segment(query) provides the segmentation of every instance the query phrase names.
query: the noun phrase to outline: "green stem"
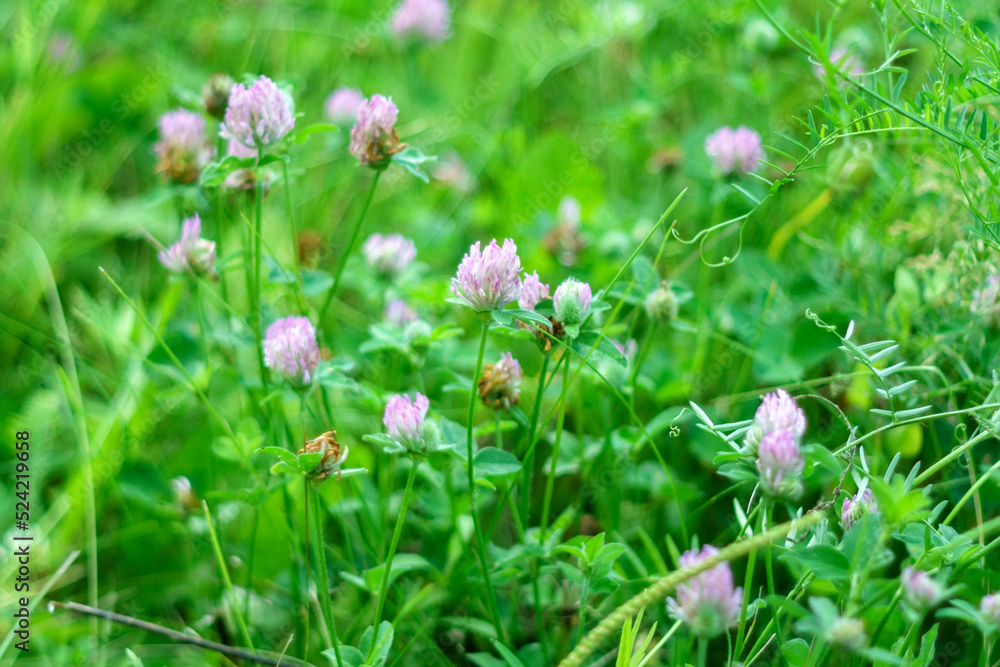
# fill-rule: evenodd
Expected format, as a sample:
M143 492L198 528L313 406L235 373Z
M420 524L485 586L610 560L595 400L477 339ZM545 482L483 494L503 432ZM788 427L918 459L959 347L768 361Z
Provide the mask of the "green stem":
M500 622L498 607L490 575L485 544L477 510L474 463L475 446L474 427L475 408L478 397L477 387L482 367L489 330L489 322L484 320L475 371L472 382L468 415L467 438L467 464L468 488L470 499L470 510L473 521L477 551L487 591L487 596L493 623L498 640L503 641L505 636Z
M775 582L772 563L772 545L768 544L765 548L765 563L767 580L769 593L772 597L776 595ZM762 515L766 517L766 525L773 525L774 505L770 500L765 500ZM783 631L781 624L778 620L776 611L773 611L774 614L773 619L776 625L779 646L784 645Z
M405 518L411 498L413 486L419 464L417 460L414 460L407 478L404 494L384 568L373 628L373 636L366 662L371 662L378 644L377 640L383 613L392 564L401 534Z
M589 596L590 578L589 574L585 577L582 589L580 603L580 608L578 616L578 622L575 641L575 644L579 644L583 637L583 631L586 624L586 617L587 603Z
M544 394L546 373L551 358L551 354L544 354L536 391L536 396L529 427L527 442L528 452L524 459L522 481L522 514L530 526L530 502L533 468L534 450L533 446L536 435L537 426Z
M300 309L304 315L306 310L304 299L305 295L301 264L298 249L297 233L292 203L287 161L282 160L283 177L285 188L285 202L286 216L289 226L298 290L297 298Z
M251 320L255 335L258 364L262 387L263 395L267 395L267 377L262 344L261 298L262 229L264 186L264 180L262 172L259 168L256 173L257 189L255 201L255 221L253 237L253 255L252 262L253 266ZM263 149L259 149L258 162L263 159Z
M697 644L697 667L705 667L707 662L708 640L704 638L699 638Z
M735 655L739 661L744 646L747 618L747 611L753 586L753 578L756 562L756 551L750 553L748 561L744 584L744 597L740 612L735 649ZM762 530L765 512L762 507L758 507L761 511L758 514L755 536L761 534Z
M317 485L306 479L307 494L312 496L312 513L314 544L313 549L315 565L319 575L319 589L318 594L321 610L332 639L334 653L338 665L344 665L340 653L340 643L334 616L325 556L325 544L321 503Z
M232 607L236 621L244 642L251 651L254 647L237 598L234 589L225 560L214 526L207 502L201 501L215 555L226 588L232 599ZM248 589L247 596L251 595Z
M557 418L557 427L554 446L551 456L552 458L544 495L540 528L540 539L543 543L547 536L548 523L551 507L551 502L554 488L555 476L564 424L566 403L568 399L567 390L569 379L569 364L568 356L563 366L563 384L562 397Z
M340 286L342 277L352 251L355 245L366 214L370 206L377 185L382 172L377 170L358 219L353 230L346 250L340 259L340 262L332 284L319 314L318 322L322 324L328 309L336 293Z

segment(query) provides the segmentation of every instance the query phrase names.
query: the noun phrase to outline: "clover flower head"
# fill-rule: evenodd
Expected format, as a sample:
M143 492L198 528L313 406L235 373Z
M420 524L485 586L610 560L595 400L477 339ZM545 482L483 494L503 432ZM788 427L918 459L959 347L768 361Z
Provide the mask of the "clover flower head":
M541 282L536 270L531 274L525 273L522 283L520 295L518 298L518 308L525 310L533 310L541 300L551 298L549 285Z
M744 443L745 449L751 454L755 453L762 438L766 435L775 431L784 430L789 431L796 439L800 439L804 434L806 429L806 420L804 412L797 405L795 399L782 389L778 389L775 393L766 394L756 412L753 424L747 433Z
M277 143L290 133L295 124L293 100L269 78L263 75L249 87L243 84L234 84L230 92L228 103L220 133L223 138L235 140L247 147L258 151Z
M168 248L158 254L159 261L167 270L176 273L183 273L189 271L197 275L215 276L216 243L211 241L201 238L201 223L199 214L183 221L181 238Z
M878 508L876 500L870 488L866 488L863 492L852 497L845 498L842 506L841 517L841 525L844 530L848 530L865 515L869 513L878 514Z
M398 234L393 234L385 236L379 233L375 233L368 238L363 246L363 252L369 265L380 274L386 276L391 276L399 273L409 266L417 254L414 241Z
M156 170L173 183L188 184L197 180L202 170L214 154L214 149L206 140L206 128L205 119L200 114L183 109L179 109L164 114L159 118L158 125L160 139L154 145L153 149L158 159Z
M351 132L349 150L362 164L378 169L386 168L393 155L405 149L405 144L400 142L395 126L398 119L398 110L392 99L377 94L362 102L357 108L357 121Z
M685 581L677 586L676 597L667 599L667 608L672 615L688 624L692 632L701 637L710 638L723 632L738 622L742 604L742 588L734 588L733 577L730 565L726 562L722 562ZM718 554L718 549L707 544L700 550L691 550L684 553L680 560L680 568L686 568L695 565Z
M418 39L432 44L442 42L450 36L451 19L448 3L444 0L402 0L393 13L391 27L392 34L400 39Z
M583 321L589 313L592 299L592 294L590 285L573 278L569 278L558 286L553 297L553 305L556 319L565 324L577 324Z
M388 323L398 327L402 327L418 319L416 312L411 309L407 302L401 299L392 299L387 302L384 310L383 319Z
M503 308L506 304L519 298L522 290L520 275L522 269L515 242L510 239L505 239L502 246L498 245L495 239L482 251L478 241L470 247L469 251L463 258L451 283L452 293L462 302L478 312L485 312Z
M993 633L1000 633L1000 594L994 593L983 597L980 604L979 611L980 617L983 625L992 630Z
M482 370L478 384L478 393L484 404L495 409L502 409L507 410L520 402L520 386L523 379L523 371L518 361L510 353L502 353L500 361L495 364L486 365Z
M832 623L823 633L825 639L838 648L850 652L859 651L869 642L863 623L860 619L845 617L841 617Z
M330 121L336 124L355 124L358 119L358 109L365 100L363 93L358 89L346 87L335 89L327 98L324 107L325 114Z
M309 472L309 477L316 482L321 482L336 473L339 475L340 468L346 460L349 452L348 445L339 443L336 439L336 431L331 430L305 443L303 448L297 451L298 456L304 453L322 453L321 459L314 469Z
M744 126L734 128L723 126L705 140L705 151L719 172L724 175L736 174L743 175L753 172L764 155L761 139L758 133Z
M404 394L394 395L388 402L384 411L383 422L389 436L410 452L421 452L426 450L427 442L425 424L426 416L429 409L429 398L417 392L412 400L409 395Z
M756 465L764 491L773 497L797 499L804 489L801 476L804 464L797 440L791 432L785 429L768 433L760 442Z
M942 586L925 571L917 570L910 566L906 566L901 575L901 582L905 601L914 609L924 611L934 606L945 596Z
M314 326L307 317L291 316L276 321L267 328L264 344L264 360L266 366L277 373L294 386L302 387L311 383L316 368L320 361L320 354Z
M668 321L676 318L679 308L676 296L664 281L661 286L649 293L644 300L644 307L647 314L652 321Z

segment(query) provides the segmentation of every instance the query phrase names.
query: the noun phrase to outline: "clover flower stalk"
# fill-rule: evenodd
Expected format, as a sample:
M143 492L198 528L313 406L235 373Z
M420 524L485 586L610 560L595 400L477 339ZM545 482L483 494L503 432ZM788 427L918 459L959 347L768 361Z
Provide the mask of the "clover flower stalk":
M441 43L450 36L451 21L448 3L444 0L402 0L393 13L391 20L391 32L398 39L415 39L431 44Z
M717 171L723 175L745 175L755 171L764 155L761 139L758 133L744 126L733 128L724 126L707 138L705 142L705 150Z
M871 489L867 488L861 493L857 494L852 497L845 498L842 506L840 523L844 531L848 530L864 516L869 513L878 514L878 508L877 503Z
M488 603L498 639L505 637L490 576L485 544L476 506L476 490L474 464L475 443L474 432L475 409L478 396L478 389L489 330L488 312L502 308L508 303L517 299L521 292L521 265L515 243L510 239L506 239L501 247L494 239L486 249L482 251L479 241L472 245L469 251L463 258L451 283L451 289L458 302L468 306L479 314L483 322L475 370L472 380L467 425L467 465L468 487L478 555L487 590Z
M784 430L771 432L761 440L756 465L764 491L770 496L795 500L802 494L803 486L801 475L804 463L797 441L791 432Z
M277 320L267 329L264 345L264 355L265 365L289 382L295 388L300 389L309 385L312 381L316 368L320 361L320 354L314 326L307 317L293 316Z
M210 277L217 277L215 266L216 254L216 246L215 242L201 238L201 222L199 214L195 215L183 221L181 238L175 243L158 254L159 261L168 271L179 274L189 272L197 276L206 275Z
M391 160L392 156L405 148L405 144L399 141L395 126L398 116L398 110L391 100L381 95L375 95L368 100L363 101L357 108L357 122L352 130L349 150L362 164L372 167L376 172L345 251L341 259L332 284L320 312L319 320L322 322L331 303L341 284L344 271L355 245L381 175Z
M413 241L399 234L384 235L377 233L370 236L361 247L367 262L380 276L391 277L400 273L408 267L416 257L416 248Z
M348 447L336 441L336 431L328 431L313 439L305 442L303 447L296 454L313 453L322 453L321 459L315 468L304 478L305 496L306 552L311 551L318 578L316 586L318 600L325 625L330 630L334 654L338 664L342 664L340 650L340 643L334 615L325 554L325 543L322 510L318 488L321 483L335 473L339 476L341 467L348 457ZM304 425L305 397L303 393L300 397ZM312 532L314 539L310 542L309 533Z
M795 399L782 389L778 389L775 393L766 394L756 412L753 423L744 440L744 449L751 454L755 454L762 438L770 433L781 430L788 430L798 441L804 435L806 428L806 420L804 412L797 406Z
M426 452L427 423L426 418L429 407L429 399L417 392L412 400L408 395L395 395L387 403L383 417L383 423L389 436L414 453ZM413 485L419 465L423 456L411 456L412 464L408 474L403 497L384 568L373 627L378 628L381 622L388 585L393 561L412 494ZM367 661L370 665L378 643L372 640Z
M676 597L667 599L667 607L671 615L685 622L696 636L707 639L715 636L734 626L738 622L742 606L743 588L734 588L732 571L728 562L724 562L698 574L677 587ZM689 550L681 556L679 566L683 568L692 566L720 553L714 546L706 545L700 550Z

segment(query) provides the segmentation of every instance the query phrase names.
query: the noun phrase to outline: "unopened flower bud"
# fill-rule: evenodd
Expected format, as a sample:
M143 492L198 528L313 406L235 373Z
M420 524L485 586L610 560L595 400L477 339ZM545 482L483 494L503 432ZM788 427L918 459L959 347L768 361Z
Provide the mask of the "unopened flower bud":
M824 633L824 638L839 649L849 652L855 652L865 647L868 641L863 622L859 619L842 617L831 624Z
M676 297L673 292L665 283L647 295L644 301L644 307L649 318L655 321L668 321L676 318L678 311L678 306Z
M580 324L589 314L592 297L591 289L588 283L580 282L573 278L569 278L557 287L553 299L553 303L556 319L565 324Z

